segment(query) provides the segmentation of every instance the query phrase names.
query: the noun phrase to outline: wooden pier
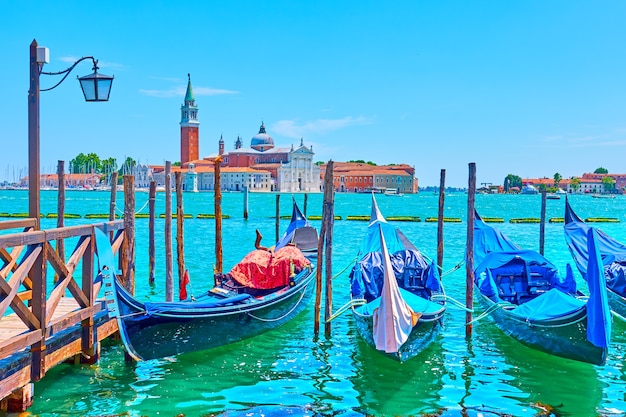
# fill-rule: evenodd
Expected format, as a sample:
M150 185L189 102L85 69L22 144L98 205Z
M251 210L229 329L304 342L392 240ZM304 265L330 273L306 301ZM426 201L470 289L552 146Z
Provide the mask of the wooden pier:
M108 318L105 300L97 299L101 284L95 280L95 245L94 230L96 226L107 233L111 233L114 253L118 254L125 237L123 220L97 224L38 230L36 218L0 222L0 319L0 411L23 411L32 403L33 383L43 378L47 371L58 364L70 360L75 362L94 363L99 359L99 342L117 332L117 322ZM63 242L66 251L73 247L67 261L56 253L54 242ZM56 278L53 288L47 288L52 276ZM6 314L10 305L12 314ZM122 271L127 266L121 265Z

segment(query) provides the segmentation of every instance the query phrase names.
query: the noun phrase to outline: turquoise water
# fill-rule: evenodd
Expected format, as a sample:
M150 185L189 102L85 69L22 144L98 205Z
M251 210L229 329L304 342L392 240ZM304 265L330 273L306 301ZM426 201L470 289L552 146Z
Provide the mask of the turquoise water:
M92 366L60 365L35 384L35 403L24 416L93 416L112 415L149 416L266 415L401 416L430 414L450 416L539 415L569 416L626 415L625 323L614 321L613 340L606 366L596 366L575 362L531 350L511 340L486 319L475 325L472 340L465 340L465 312L449 308L443 333L429 349L403 365L380 355L359 339L350 314L343 314L332 323L332 337L313 337L313 304L288 325L253 339L211 350L166 359L126 364L121 346L112 340L104 344L101 362ZM275 238L275 195L250 194L249 221L243 220L243 194L226 192L223 196L223 213L232 217L223 221L224 267L228 269L254 247L255 228L262 232L266 246ZM509 218L540 217L541 196L477 195L476 206L482 217L502 217L508 222L495 225L524 248L539 249L539 224L508 224ZM186 260L195 294L211 286L214 257L214 224L213 220L185 219ZM163 219L157 219L157 288L148 287L147 219L136 219L137 260L136 288L140 299L164 300ZM597 199L580 195L569 199L580 217L617 217L621 223L596 225L612 236L626 242L626 197ZM340 220L334 224L333 271L339 273L353 261L367 226L365 222ZM425 217L437 217L438 197L431 193L401 197L377 197L382 214ZM108 192L73 191L67 193L66 213L108 213ZM445 245L444 270L449 270L462 261L465 248L466 223L445 223L444 235ZM427 255L435 258L437 223L397 223L407 236ZM570 259L560 224L546 224L545 255L563 270ZM370 215L370 195L337 194L335 205L336 215ZM0 212L28 212L27 191L0 191ZM184 194L185 213L213 213L213 194ZM448 295L463 301L465 296L465 266L443 277ZM467 200L464 194L446 195L445 216L466 218ZM347 271L334 279L334 311L348 300ZM564 199L547 201L547 218L563 217ZM42 213L56 212L56 192L43 191ZM307 215L322 214L322 195L309 195ZM281 215L291 214L291 195L281 195ZM164 213L164 194L158 194L157 213ZM136 194L138 209L148 200L145 193ZM43 228L55 227L56 219L44 219ZM68 225L91 222L79 219L66 221ZM303 195L294 196L302 209ZM585 291L585 283L577 276L580 287Z

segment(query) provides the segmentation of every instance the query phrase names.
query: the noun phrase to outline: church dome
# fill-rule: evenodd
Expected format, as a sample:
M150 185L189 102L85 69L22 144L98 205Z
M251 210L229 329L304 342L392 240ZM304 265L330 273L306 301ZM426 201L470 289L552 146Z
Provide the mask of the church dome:
M274 143L272 137L268 134L266 132L264 124L262 123L260 128L259 133L252 137L251 142L251 148L261 151L265 151L274 147Z

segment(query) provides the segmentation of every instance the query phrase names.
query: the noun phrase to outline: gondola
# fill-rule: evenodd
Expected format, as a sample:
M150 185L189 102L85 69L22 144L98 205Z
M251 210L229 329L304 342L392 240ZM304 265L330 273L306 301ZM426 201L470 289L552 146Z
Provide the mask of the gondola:
M379 351L399 361L405 361L417 355L429 346L441 331L446 310L445 295L440 279L437 267L434 263L429 264L421 253L404 235L401 231L388 223L381 214L372 194L372 212L366 236L350 275L350 284L351 308L358 332L365 342Z
M289 224L285 232L277 242L274 248L277 250L288 245L294 245L303 252L306 256L313 257L317 256L318 244L318 235L317 231L309 222L300 210L294 198L292 199L293 203L292 210L292 216Z
M120 335L129 356L138 361L172 356L189 352L203 350L239 341L257 335L286 323L304 309L314 292L315 265L295 246L289 245L271 252L263 250L252 251L228 273L216 273L214 277L215 285L205 293L189 301L169 302L141 302L131 295L115 277L116 264L107 235L96 228L96 237L99 267L99 276L103 281L109 316L117 319Z
M626 319L626 246L598 229L598 244L603 266L607 289L607 293L611 310L625 321ZM590 227L572 210L570 203L566 201L564 224L565 238L575 263L583 278L587 281L587 274L589 259L587 244L587 234Z
M529 347L561 357L599 365L605 363L611 332L610 315L602 274L594 274L594 285L590 285L590 295L587 299L576 287L576 283L569 264L564 279L560 276L556 266L537 252L520 248L503 234L485 223L476 212L474 224L474 283L481 305L503 332Z

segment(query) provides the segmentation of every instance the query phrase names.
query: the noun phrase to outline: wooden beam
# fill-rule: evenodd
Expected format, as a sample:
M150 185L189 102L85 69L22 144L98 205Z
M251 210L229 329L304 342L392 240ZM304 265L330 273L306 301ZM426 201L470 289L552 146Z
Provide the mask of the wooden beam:
M0 222L0 230L7 230L21 228L34 228L36 224L36 220L32 218L26 218L28 219L11 220L7 220Z

